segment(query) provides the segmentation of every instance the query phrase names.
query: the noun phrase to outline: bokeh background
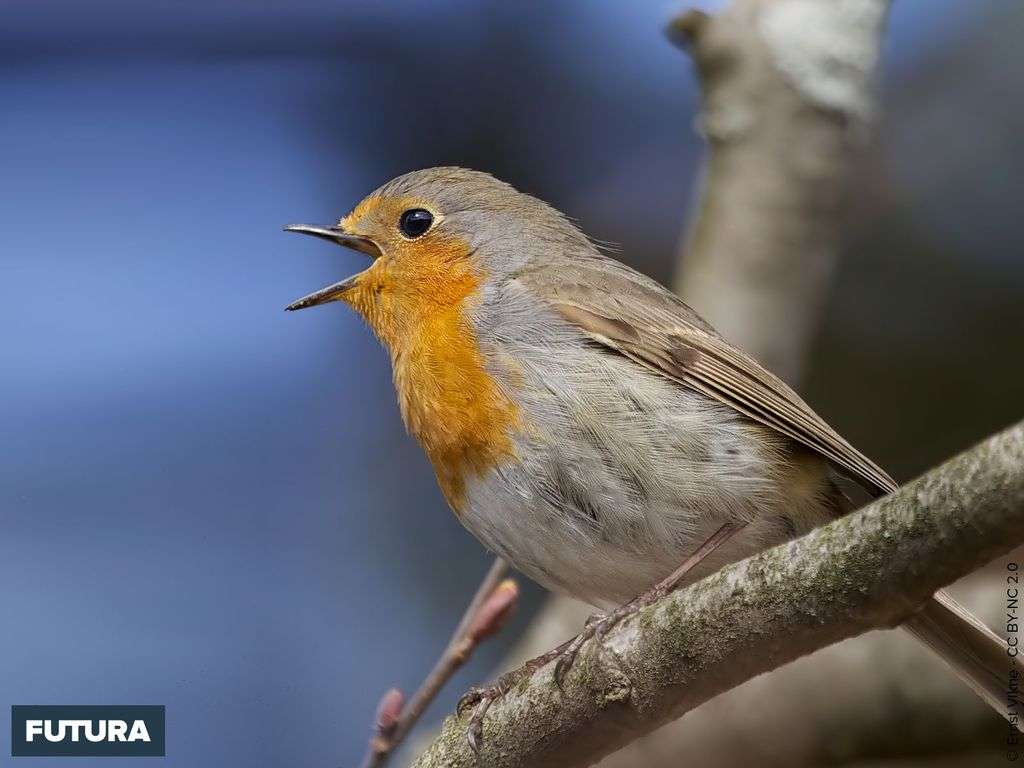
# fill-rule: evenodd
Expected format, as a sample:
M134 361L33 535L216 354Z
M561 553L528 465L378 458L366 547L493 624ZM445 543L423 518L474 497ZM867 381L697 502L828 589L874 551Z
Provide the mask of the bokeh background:
M0 708L17 703L162 703L168 705L168 766L353 765L362 753L376 699L389 684L413 689L441 646L490 558L447 512L426 461L402 430L383 353L355 317L339 306L285 316L285 303L359 268L360 256L279 231L289 221L333 222L371 189L395 174L426 165L461 164L489 171L556 204L595 237L621 244L623 259L667 281L703 145L692 129L698 96L689 61L660 34L674 7L664 2L327 2L6 0L0 27L0 327L4 344L0 390ZM1023 5L1007 0L898 0L886 36L880 145L860 181L860 204L803 388L808 399L856 444L905 479L1020 416L1024 381L1024 216ZM487 675L541 596L526 584L526 600L509 633L484 649L429 714L434 721L449 711L460 690ZM0 727L0 755L9 754L9 731Z

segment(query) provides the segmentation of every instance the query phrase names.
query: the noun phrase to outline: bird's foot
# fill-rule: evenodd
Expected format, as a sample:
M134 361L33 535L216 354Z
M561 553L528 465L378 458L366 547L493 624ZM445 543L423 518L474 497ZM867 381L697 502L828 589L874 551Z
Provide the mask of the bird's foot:
M656 588L605 614L595 614L589 617L583 629L577 636L548 652L528 661L522 666L501 676L494 685L486 687L474 687L461 697L456 707L456 713L460 717L472 708L472 713L467 728L467 739L474 754L478 754L482 743L484 717L492 704L502 698L521 681L529 678L548 663L555 661L553 676L556 684L561 690L565 676L572 667L581 649L588 640L595 639L600 642L611 629L624 619L663 596L664 592L660 587Z
M498 678L494 685L486 687L473 687L460 698L456 706L456 714L461 717L469 708L473 709L467 728L467 739L474 754L478 754L482 741L482 734L484 717L492 704L503 697L520 682L531 677L535 672L555 658L567 647L568 642L548 652L528 661L520 667L505 674Z
M470 748L475 755L479 755L482 738L483 722L485 716L492 703L504 696L511 686L502 684L506 676L502 676L495 685L486 687L473 687L460 698L456 706L456 714L460 717L471 707L473 711L467 726L466 737Z
M659 586L604 614L594 614L589 617L582 631L564 646L558 654L553 674L556 684L561 688L566 675L575 662L581 649L589 640L595 639L599 644L610 630L626 618L634 614L642 608L655 602L664 596L664 590Z

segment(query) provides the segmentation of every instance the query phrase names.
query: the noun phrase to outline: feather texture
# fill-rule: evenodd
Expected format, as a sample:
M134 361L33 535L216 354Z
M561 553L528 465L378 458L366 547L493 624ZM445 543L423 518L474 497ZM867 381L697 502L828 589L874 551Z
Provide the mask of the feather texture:
M554 309L595 341L672 380L720 402L819 453L875 495L885 495L897 487L891 477L839 435L788 386L747 355L725 341L687 305L662 288L621 269L591 259L570 264L561 263L524 272L517 278L529 291L548 300Z

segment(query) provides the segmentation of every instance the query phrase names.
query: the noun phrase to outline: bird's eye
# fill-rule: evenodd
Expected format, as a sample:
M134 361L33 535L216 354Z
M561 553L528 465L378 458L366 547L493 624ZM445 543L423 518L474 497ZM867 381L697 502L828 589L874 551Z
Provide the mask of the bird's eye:
M399 228L404 236L411 238L418 238L427 232L430 228L433 222L433 215L428 211L424 209L410 209L402 213L399 222Z

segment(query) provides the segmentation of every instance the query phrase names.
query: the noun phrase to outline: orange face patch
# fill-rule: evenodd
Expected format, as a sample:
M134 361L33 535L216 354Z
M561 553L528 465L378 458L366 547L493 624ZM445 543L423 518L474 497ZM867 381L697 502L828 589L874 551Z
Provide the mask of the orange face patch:
M360 314L390 352L400 408L407 429L420 442L432 463L443 493L456 514L464 507L466 477L482 474L515 454L511 434L520 424L519 408L502 392L486 370L476 334L466 314L467 306L477 298L483 276L470 261L470 249L463 240L444 233L442 228L412 240L401 237L394 223L408 207L422 207L413 200L369 198L340 223L346 230L374 238L384 254L340 297Z
M374 211L381 204L382 198L375 196L370 196L361 201L352 212L339 221L339 225L347 231L353 232L358 223Z

